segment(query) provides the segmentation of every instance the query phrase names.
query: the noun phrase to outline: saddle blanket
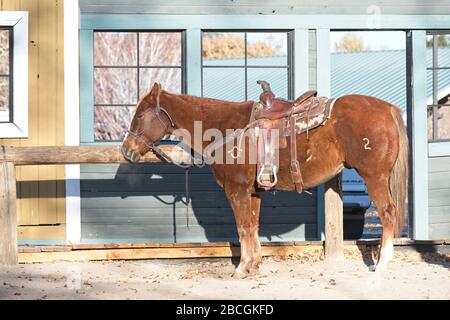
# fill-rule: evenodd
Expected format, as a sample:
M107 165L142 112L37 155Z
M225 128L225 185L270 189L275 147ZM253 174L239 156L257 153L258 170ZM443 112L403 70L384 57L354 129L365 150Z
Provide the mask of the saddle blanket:
M330 118L333 107L336 99L331 99L324 97L314 97L303 103L305 104L305 108L309 108L308 104L311 104L310 112L300 113L293 116L295 117L296 133L299 134L314 129L322 125L325 125L327 120ZM290 135L290 122L288 118L285 121L285 135L288 136Z

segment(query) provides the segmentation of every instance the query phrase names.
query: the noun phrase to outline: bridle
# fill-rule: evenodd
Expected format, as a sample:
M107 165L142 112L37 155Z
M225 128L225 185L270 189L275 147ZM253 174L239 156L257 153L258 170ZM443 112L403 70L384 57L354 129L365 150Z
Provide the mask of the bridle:
M144 126L139 132L127 130L128 134L132 136L136 141L141 141L149 150L154 151L161 155L160 149L155 146L155 143L164 137L170 127L175 128L174 122L168 111L160 106L160 99L161 91L159 91L156 100L156 108L149 108L145 111L140 114L139 117L143 117L146 114L151 112L158 120L162 125L164 129L161 137L154 139L152 139L151 144L143 135L145 130ZM169 120L167 124L160 116L160 110L166 115Z
M156 100L156 104L155 108L151 108L139 114L139 118L144 116L146 114L151 112L158 120L162 124L163 132L160 137L154 139L150 142L143 136L144 132L144 125L141 130L137 132L135 131L127 130L128 134L136 140L134 141L140 141L151 151L152 151L168 162L171 162L171 160L159 147L155 146L155 143L162 139L167 134L169 128L175 128L174 122L167 110L160 106L160 100L161 90L159 90ZM186 220L187 226L189 229L189 205L190 201L189 192L189 170L192 165L186 168L185 175L186 201ZM166 122L160 117L161 111L167 116L169 122Z

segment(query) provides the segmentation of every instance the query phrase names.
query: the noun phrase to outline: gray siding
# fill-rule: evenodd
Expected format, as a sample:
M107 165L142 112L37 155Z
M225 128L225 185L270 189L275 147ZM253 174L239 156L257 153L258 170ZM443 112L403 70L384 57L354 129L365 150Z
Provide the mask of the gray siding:
M429 231L430 239L450 239L450 157L437 157L429 159Z
M309 30L309 89L312 90L316 90L317 88L317 34L316 30Z
M81 165L81 231L83 243L191 242L238 241L233 214L224 193L218 186L209 168L193 168L190 177L190 191L191 207L189 211L190 226L186 226L184 169L168 164L159 164L155 165ZM316 195L299 195L295 193L279 192L275 193L263 193L260 235L262 241L277 241L312 240L317 238Z
M381 14L431 14L444 15L450 13L450 1L435 0L423 1L399 0L344 0L340 1L320 0L313 1L301 0L286 0L282 1L266 0L195 0L191 1L179 0L80 0L81 13L117 13L140 14L164 14L168 13L177 14L266 14L270 15L277 14L367 14L373 13L367 9L375 4L379 8Z

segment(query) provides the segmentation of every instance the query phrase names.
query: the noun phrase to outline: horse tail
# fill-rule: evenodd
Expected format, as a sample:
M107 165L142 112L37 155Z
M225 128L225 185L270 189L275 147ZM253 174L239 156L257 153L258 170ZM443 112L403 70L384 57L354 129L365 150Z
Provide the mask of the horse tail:
M394 233L396 237L400 236L404 221L407 197L408 193L409 157L408 159L409 148L409 144L407 132L402 116L401 111L398 107L391 107L391 113L398 130L399 136L399 152L395 163L390 175L389 186L391 195L393 199L396 209L396 216L394 228Z

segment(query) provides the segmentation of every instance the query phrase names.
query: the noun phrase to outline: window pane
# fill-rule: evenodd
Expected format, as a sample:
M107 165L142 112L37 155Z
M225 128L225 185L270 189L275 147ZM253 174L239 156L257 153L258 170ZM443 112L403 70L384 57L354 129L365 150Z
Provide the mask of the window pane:
M163 33L152 32L152 33L139 33L140 41L140 66L181 66L182 44L181 33L177 32Z
M438 38L438 67L450 67L450 35L439 35Z
M248 65L279 66L283 66L287 65L287 33L259 33L247 33L247 51Z
M230 101L245 101L245 68L203 68L203 96Z
M94 37L94 66L137 66L137 33L115 32L95 32Z
M163 89L164 90L175 93L181 93L181 68L144 68L140 70L140 95L141 97L147 93L152 87L153 83L157 82L161 84Z
M433 107L428 107L427 110L427 120L428 128L427 133L428 131L427 137L428 135L428 140L432 140L433 138Z
M427 70L427 94L428 102L429 104L433 104L433 96L434 92L433 83L433 70Z
M137 69L127 68L95 68L94 73L94 88L95 104L137 104Z
M449 94L450 94L450 70L444 70L438 70L438 96L439 104L442 104L447 103Z
M258 101L260 95L262 91L260 85L256 84L258 80L264 80L270 83L272 92L278 97L288 99L288 73L286 68L248 68L248 100Z
M399 107L405 112L406 108L406 53L402 50L386 50L384 51L346 52L333 53L331 56L331 97L337 97L350 94L360 94L372 96L382 99ZM375 34L379 31L373 31Z
M427 47L426 54L426 66L427 68L431 68L433 65L433 36L431 35L427 35L426 38Z
M221 66L226 65L237 65L241 66L245 65L245 33L221 32L204 32L202 35L202 48L203 64L208 66L215 65Z
M427 70L427 91L428 103L432 104L434 103L433 98L434 91L436 91L437 97L437 104L445 104L450 93L450 70L443 70L437 70L437 79L438 83L436 88L434 88L433 79L433 70Z
M94 137L96 141L116 141L123 140L131 122L133 113L135 108L133 107L105 107L95 107L94 112Z
M9 78L5 77L0 77L0 113L2 113L2 120L5 113L9 113Z
M9 43L10 31L8 30L0 30L0 75L9 75L9 57L10 59L9 52L10 48Z
M437 133L437 138L440 139L450 139L450 107L440 107L439 109L438 107L438 111L437 118L438 116Z

